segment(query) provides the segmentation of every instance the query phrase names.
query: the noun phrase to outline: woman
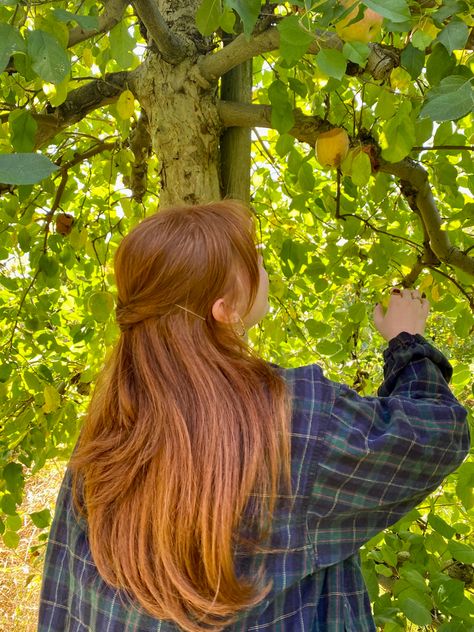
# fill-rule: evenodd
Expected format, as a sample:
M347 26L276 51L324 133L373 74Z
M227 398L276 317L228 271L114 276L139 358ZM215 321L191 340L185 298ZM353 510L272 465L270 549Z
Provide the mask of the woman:
M60 491L46 556L38 632L216 630L360 632L375 630L359 562L359 548L379 531L396 522L429 494L465 459L469 442L466 412L446 385L453 371L444 356L422 337L429 304L417 291L394 290L386 314L379 304L374 311L375 326L390 344L384 353L384 381L376 397L362 397L344 385L327 380L316 364L288 370L263 361L248 347L244 333L267 314L268 278L256 248L252 214L238 202L226 201L212 204L164 210L144 220L122 241L115 259L120 337L96 389L83 428Z

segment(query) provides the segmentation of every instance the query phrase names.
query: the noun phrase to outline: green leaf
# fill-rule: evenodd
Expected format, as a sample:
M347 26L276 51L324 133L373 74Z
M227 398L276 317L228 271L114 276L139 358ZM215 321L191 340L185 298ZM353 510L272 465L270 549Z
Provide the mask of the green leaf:
M433 41L434 37L432 33L422 31L421 29L417 29L412 35L411 40L411 44L417 49L424 52L431 42Z
M11 531L7 531L2 535L3 541L4 543L7 548L16 549L20 541L20 537L17 532Z
M410 584L414 588L419 591L423 593L428 592L428 587L426 584L425 580L420 572L414 568L407 568L403 566L400 571L400 576ZM396 553L395 558L397 559Z
M28 34L27 47L28 55L30 56L33 70L38 74L40 78L49 83L58 84L70 73L70 62L68 54L55 37L44 31L36 30Z
M70 12L64 9L57 8L53 10L53 14L57 20L64 23L75 22L84 30L94 30L98 29L99 25L99 21L97 16L93 15L81 15Z
M23 226L18 232L18 236L17 237L19 246L23 252L29 252L31 245L31 235L27 228Z
M0 506L2 510L5 514L12 515L16 515L16 508L17 504L15 498L12 494L8 493L2 497Z
M303 191L313 191L315 186L315 180L312 167L306 162L303 162L298 172L298 183Z
M411 16L407 2L404 0L363 0L363 4L395 23L410 20Z
M23 474L23 468L21 464L15 462L11 462L6 465L3 469L2 476L5 481L7 489L14 494L16 494L22 489L24 481Z
M51 521L51 514L48 509L44 509L44 510L37 512L30 513L29 515L33 522L35 526L41 529L48 527Z
M49 176L58 169L47 157L41 154L33 153L16 153L14 154L4 154L0 155L0 183L25 185L34 184Z
M236 21L236 15L230 8L226 8L223 13L220 20L219 25L226 33L233 33Z
M391 568L390 568L384 564L377 564L376 566L375 564L375 569L376 573L386 577L391 577L393 576L393 572Z
M428 56L426 64L426 75L429 82L432 86L437 85L445 77L451 74L456 65L456 59L454 54L449 54L445 47L441 43L437 43L433 48L431 54Z
M472 112L474 105L474 92L471 81L459 76L449 76L442 80L439 85L431 90L427 93L425 103L420 113L420 117L428 117L433 121L441 121L456 120Z
M466 23L460 19L453 19L446 25L442 31L438 34L437 39L446 49L450 54L455 50L463 49L467 41L469 34L469 29Z
M432 18L438 23L441 24L448 18L458 13L462 13L468 9L468 7L464 1L452 0L445 0L442 4L439 9L432 14Z
M341 346L338 342L329 340L320 340L317 345L317 351L323 355L330 356L334 355L341 350Z
M441 606L441 608L451 608L459 605L463 602L464 596L464 584L460 580L452 579L446 575L441 579L434 578L433 585L434 589L433 594L435 602Z
M18 531L22 526L22 520L20 516L18 515L12 515L7 517L6 521L6 528L11 531Z
M474 463L467 461L457 470L457 476L458 478L456 488L456 493L466 510L470 510L474 505ZM472 389L474 395L474 383Z
M224 13L224 10L222 4L222 0L202 0L201 4L200 4L196 13L196 25L199 30L204 36L208 36L218 29L222 17Z
M53 385L49 384L45 385L43 393L45 402L42 408L43 412L50 413L56 411L59 407L61 403L61 397L58 391Z
M399 600L400 609L410 621L420 626L425 626L431 624L432 620L431 613L425 606L414 599L407 597Z
M10 376L12 371L12 365L4 364L0 367L0 383L6 382Z
M109 37L111 57L115 60L122 71L131 67L134 61L134 57L133 50L135 46L135 40L130 34L125 20L121 20L110 32Z
M448 548L453 558L464 564L474 564L474 548L463 543L452 540L448 543Z
M14 110L9 116L10 138L13 149L17 152L31 152L35 145L35 136L37 128L38 127L36 121L28 110Z
M439 516L430 512L428 519L428 524L440 534L450 540L455 534L455 530Z
M290 131L294 124L293 108L290 102L286 85L281 80L276 80L268 87L268 96L272 106L271 121L273 127L281 133L285 133Z
M359 323L363 320L366 314L366 307L361 301L350 306L348 310L348 314L351 321Z
M260 0L225 0L225 4L229 7L235 10L242 20L245 35L249 38L256 23L260 12L261 4Z
M3 72L9 61L12 54L16 52L23 52L27 49L25 43L18 30L9 24L0 23L0 72Z
M336 79L341 80L345 74L346 70L347 62L342 52L335 49L324 49L319 51L315 58L316 62L321 70L328 76Z
M397 105L397 99L393 92L387 90L383 90L380 94L375 109L375 115L379 118L386 120L390 119L395 114Z
M58 260L54 257L43 253L40 257L38 266L40 271L44 273L46 277L52 278L56 276L59 270L59 265Z
M416 79L420 74L424 66L425 56L424 52L413 46L409 43L402 52L401 57L401 64L409 73L412 79Z
M395 116L386 123L383 129L383 134L385 142L385 146L382 152L382 157L390 162L397 162L403 159L410 153L415 141L415 128L413 122L410 117L406 115Z
M364 65L367 60L370 50L369 46L363 42L353 41L344 43L342 51L343 54L346 59L361 66Z
M369 182L372 171L370 159L366 152L362 150L358 151L352 160L351 171L351 178L356 186L364 186Z
M307 98L308 90L306 84L299 80L293 77L288 77L288 84L291 90L303 98Z
M324 337L331 333L331 327L325 323L321 321L317 321L313 319L308 319L305 323L306 328L311 336L317 339L323 338Z
M275 148L279 156L284 157L292 149L295 142L295 137L288 134L280 134L276 143Z
M114 305L114 300L112 294L109 292L96 292L90 296L88 304L90 312L91 312L94 319L99 322L106 322L109 318L112 312Z
M280 53L283 58L290 63L299 60L305 54L314 38L310 33L302 28L300 21L296 15L292 15L283 19L277 26L280 36Z

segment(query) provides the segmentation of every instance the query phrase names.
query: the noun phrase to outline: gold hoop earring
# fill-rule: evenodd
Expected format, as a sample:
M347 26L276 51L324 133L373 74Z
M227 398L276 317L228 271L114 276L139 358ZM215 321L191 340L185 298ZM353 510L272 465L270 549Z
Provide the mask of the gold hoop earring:
M240 337L244 337L246 335L246 331L245 326L242 319L239 316L239 320L242 328L242 331L236 331L236 332Z

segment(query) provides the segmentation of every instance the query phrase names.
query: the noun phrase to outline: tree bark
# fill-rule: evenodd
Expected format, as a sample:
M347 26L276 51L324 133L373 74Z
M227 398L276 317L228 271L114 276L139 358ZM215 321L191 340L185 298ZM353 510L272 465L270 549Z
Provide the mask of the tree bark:
M164 207L179 204L195 204L220 199L219 140L222 130L222 126L217 110L217 82L209 82L203 79L197 68L197 56L211 46L210 40L200 35L195 26L195 14L200 0L181 0L179 7L170 0L157 0L155 16L159 14L159 25L151 34L152 38L160 39L160 33L168 29L175 41L187 50L187 57L177 63L166 61L160 48L164 46L163 41L155 41L156 49L150 47L147 58L141 66L135 70L137 74L133 90L147 116L149 132L153 150L158 159L161 182L159 206ZM157 23L147 13L149 25ZM153 6L141 1L140 6Z
M219 156L218 142L222 127L217 111L215 88L203 85L199 81L193 60L186 60L178 65L171 65L152 52L142 65L135 84L136 95L147 115L149 132L153 149L158 158L161 180L160 207L178 204L195 204L220 199Z

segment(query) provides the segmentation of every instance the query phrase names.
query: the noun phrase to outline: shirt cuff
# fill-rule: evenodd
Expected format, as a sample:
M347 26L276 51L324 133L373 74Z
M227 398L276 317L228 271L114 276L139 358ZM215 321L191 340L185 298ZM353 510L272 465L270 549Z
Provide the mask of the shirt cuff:
M445 381L449 383L452 375L452 367L444 355L427 341L424 337L419 334L411 334L407 332L402 332L390 340L388 346L383 353L384 363L384 382L380 387L378 392L379 396L386 396L390 394L394 388L406 367L412 363L424 359L429 359L432 363L432 372L438 370L441 374ZM436 380L435 374L429 379ZM425 375L423 379L427 379Z

